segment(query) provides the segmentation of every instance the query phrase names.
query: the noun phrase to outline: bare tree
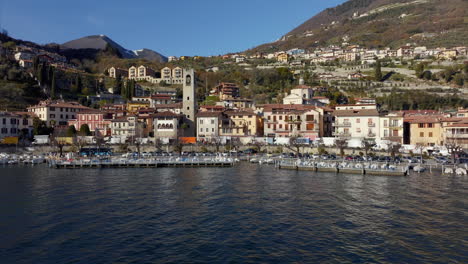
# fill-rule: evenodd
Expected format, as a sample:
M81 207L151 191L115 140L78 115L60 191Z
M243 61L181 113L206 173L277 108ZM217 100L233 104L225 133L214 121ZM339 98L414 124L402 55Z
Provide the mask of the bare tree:
M179 156L181 155L183 151L184 145L182 141L182 140L179 139L179 137L176 137L173 142L172 144L173 146L173 150L179 154Z
M250 145L252 145L258 153L261 153L262 152L262 148L266 145L265 144L264 142L253 139L252 140L250 143Z
M452 158L452 163L455 164L456 158L462 151L463 149L458 143L456 139L447 139L445 145L448 151Z
M375 140L370 138L365 138L361 141L361 145L364 150L366 156L368 156L368 152L376 145Z
M348 140L345 138L336 138L335 141L335 147L339 149L340 150L340 154L343 158L344 154L344 150L348 145Z
M222 139L218 136L213 136L215 137L211 137L209 141L209 144L215 147L217 153L219 153L220 148L222 144Z
M64 156L63 155L63 149L66 144L67 144L66 131L65 129L59 127L55 127L55 128L51 136L51 143L52 145L57 147L59 152L60 157Z
M162 146L163 144L160 138L155 138L154 143L154 145L157 151L162 151Z
M396 154L398 154L400 150L401 146L401 144L396 142L392 142L387 145L387 152L392 156L390 157L395 158Z
M300 138L297 136L291 136L290 139L290 143L287 145L284 146L289 149L295 152L296 155L300 155L298 154L301 153L301 148L305 145L298 140Z

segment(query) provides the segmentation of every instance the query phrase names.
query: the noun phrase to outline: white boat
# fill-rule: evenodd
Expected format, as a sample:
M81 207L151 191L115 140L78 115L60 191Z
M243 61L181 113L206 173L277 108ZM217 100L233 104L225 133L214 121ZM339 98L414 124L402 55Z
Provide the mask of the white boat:
M425 171L426 169L423 167L419 165L415 165L417 166L413 167L413 170L416 172L421 173Z
M445 168L444 173L445 174L453 174L454 172L455 171L451 168Z
M455 171L456 175L467 175L467 170L463 168L457 168Z

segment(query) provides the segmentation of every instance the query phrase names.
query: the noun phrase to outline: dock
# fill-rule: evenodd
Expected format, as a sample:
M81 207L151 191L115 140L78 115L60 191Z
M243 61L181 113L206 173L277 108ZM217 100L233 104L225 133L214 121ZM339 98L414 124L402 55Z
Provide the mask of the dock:
M277 163L277 167L280 169L291 170L305 171L324 172L328 172L350 174L368 175L383 176L408 176L408 166L401 165L389 167L384 168L376 166L371 167L370 164L351 163L350 166L344 166L338 162L335 161L331 162L315 162L295 160L282 160ZM360 167L355 165L360 164ZM354 165L355 167L351 166Z
M175 167L230 167L234 166L235 160L228 158L205 159L197 158L170 158L168 159L149 159L133 160L129 159L111 160L94 160L86 159L58 161L54 161L52 160L48 162L49 167L60 169L69 169L92 168L152 168Z

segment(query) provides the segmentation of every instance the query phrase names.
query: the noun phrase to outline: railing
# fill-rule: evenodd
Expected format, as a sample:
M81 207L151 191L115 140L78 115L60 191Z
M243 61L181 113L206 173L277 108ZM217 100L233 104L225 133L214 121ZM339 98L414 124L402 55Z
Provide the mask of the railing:
M368 123L368 127L375 127L376 125L376 123Z
M334 126L339 127L351 127L351 123L349 122L344 122L340 123L336 122L338 123L334 123Z
M450 138L463 139L468 139L468 134L459 134L449 133L445 133L446 138Z
M368 133L368 137L374 137L377 135L374 133Z
M335 136L342 137L351 137L351 134L350 133L346 133L340 132L342 133L338 132L333 132L334 137Z

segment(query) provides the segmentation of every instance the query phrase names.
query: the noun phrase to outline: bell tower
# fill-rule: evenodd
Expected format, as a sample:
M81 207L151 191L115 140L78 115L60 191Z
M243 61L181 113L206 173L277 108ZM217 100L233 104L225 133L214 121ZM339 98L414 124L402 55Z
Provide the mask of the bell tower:
M186 124L184 131L184 136L189 137L194 137L196 134L196 118L195 116L197 111L195 85L195 73L193 69L184 69L183 90L183 101L182 99L183 105L182 112L184 116L184 124Z

